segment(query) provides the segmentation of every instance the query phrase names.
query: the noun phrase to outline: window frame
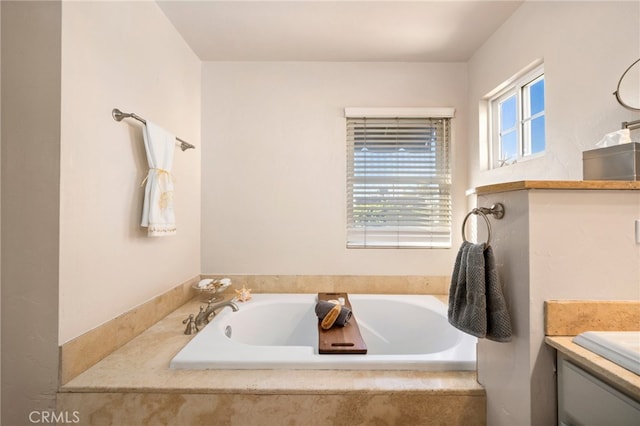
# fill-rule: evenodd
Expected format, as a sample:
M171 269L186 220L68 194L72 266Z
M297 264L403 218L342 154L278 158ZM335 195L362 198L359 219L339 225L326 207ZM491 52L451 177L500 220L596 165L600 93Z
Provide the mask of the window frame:
M540 64L516 77L506 84L488 99L489 125L489 136L488 140L489 148L489 168L493 169L503 167L523 161L543 156L547 149L546 126L546 84L544 66ZM515 158L502 159L501 155L503 151L503 135L511 132L503 132L501 128L501 106L507 100L515 96L516 109L515 126L513 130L516 135L516 151ZM545 117L544 138L544 149L531 154L532 146L531 130L525 131L525 127L534 120L541 117ZM530 113L530 87L541 80L545 80L543 99L545 104L542 110L532 115Z
M451 108L345 108L345 121L347 132L346 138L347 154L347 199L346 248L351 249L369 248L388 249L407 248L450 249L452 242L452 233L451 218L452 212L451 201L452 197L451 166L451 123L455 110ZM421 226L419 230L408 224L362 225L362 219L353 213L362 207L356 200L356 186L362 185L361 178L356 176L358 156L354 149L360 142L356 142L356 136L349 136L350 119L386 119L390 120L405 119L428 119L432 120L445 119L446 123L442 125L443 133L438 138L446 138L446 154L443 159L446 163L446 189L448 196L445 201L439 201L438 209L445 204L449 211L449 221L448 226ZM384 183L392 186L395 182L393 177L388 177L389 181ZM419 182L419 184L431 188L432 183ZM441 164L437 164L435 170L440 171ZM415 240L415 234L421 235ZM373 239L368 235L375 235Z

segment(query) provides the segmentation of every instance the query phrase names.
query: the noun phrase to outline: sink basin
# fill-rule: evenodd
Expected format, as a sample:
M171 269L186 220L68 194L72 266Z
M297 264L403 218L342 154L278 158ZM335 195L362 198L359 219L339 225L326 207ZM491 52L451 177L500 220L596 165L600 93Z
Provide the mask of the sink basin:
M588 331L574 337L573 342L639 375L640 375L640 331L608 332Z

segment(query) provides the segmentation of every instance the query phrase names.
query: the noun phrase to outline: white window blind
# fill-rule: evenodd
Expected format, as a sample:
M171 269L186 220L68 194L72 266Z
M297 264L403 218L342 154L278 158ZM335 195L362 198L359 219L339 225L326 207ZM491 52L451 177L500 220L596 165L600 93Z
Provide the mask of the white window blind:
M348 156L347 179L348 214L347 248L451 248L451 183L450 160L450 118L385 118L347 117L347 134Z

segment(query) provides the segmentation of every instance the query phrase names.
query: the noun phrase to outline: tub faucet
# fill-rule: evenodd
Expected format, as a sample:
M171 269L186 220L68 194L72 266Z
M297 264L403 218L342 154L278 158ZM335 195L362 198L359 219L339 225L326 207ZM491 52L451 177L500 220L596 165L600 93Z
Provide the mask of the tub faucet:
M215 316L218 309L223 308L227 306L231 308L235 313L239 310L238 306L230 300L228 301L223 301L219 303L212 305L211 301L208 303L206 309L202 306L200 307L200 311L195 319L195 324L199 329L210 322L210 317Z

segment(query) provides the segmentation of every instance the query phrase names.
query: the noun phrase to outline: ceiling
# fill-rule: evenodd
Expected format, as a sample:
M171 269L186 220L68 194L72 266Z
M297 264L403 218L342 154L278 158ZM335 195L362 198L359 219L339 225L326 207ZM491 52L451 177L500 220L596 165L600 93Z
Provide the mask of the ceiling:
M263 0L254 1L240 0L225 1L212 0L156 0L161 9L202 61L378 61L401 62L465 62L525 0L470 0L367 1L357 0L328 1L290 0L283 1Z

